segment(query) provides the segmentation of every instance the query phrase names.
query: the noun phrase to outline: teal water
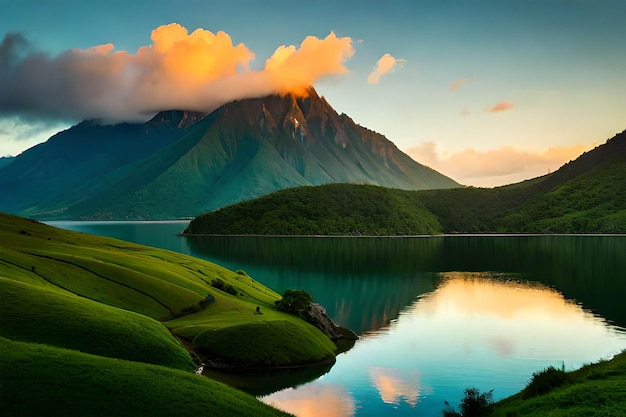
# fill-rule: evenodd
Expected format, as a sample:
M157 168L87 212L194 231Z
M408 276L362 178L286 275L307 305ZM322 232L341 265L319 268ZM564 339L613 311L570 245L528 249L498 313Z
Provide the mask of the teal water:
M610 356L626 348L626 309L623 305L626 275L626 236L447 236L407 238L284 238L245 237L196 238L176 236L186 227L187 222L53 222L55 226L117 238L177 251L206 259L233 269L242 269L262 283L279 292L289 288L300 288L311 292L316 300L325 306L333 320L358 332L362 336L349 352L339 355L333 368L321 370L322 376L307 376L294 386L261 396L262 400L300 416L439 416L446 400L457 405L465 388L474 386L484 391L493 389L494 399L503 398L522 389L533 373L550 365L572 369Z

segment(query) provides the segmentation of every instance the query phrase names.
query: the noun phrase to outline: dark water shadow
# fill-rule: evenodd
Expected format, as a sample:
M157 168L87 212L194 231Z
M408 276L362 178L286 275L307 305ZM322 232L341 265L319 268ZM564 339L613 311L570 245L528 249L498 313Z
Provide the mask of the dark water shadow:
M255 396L264 396L281 390L290 387L295 387L317 379L321 376L329 372L335 362L325 364L285 369L271 370L253 370L226 372L218 371L210 369L205 369L202 374L209 378L219 381Z

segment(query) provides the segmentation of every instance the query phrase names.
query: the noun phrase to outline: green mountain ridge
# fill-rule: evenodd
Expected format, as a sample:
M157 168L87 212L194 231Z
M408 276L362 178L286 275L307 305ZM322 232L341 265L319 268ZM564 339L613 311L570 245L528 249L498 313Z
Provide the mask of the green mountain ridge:
M7 192L0 197L0 211L40 219L118 219L151 220L193 217L203 212L264 195L284 188L331 183L371 184L410 190L460 187L455 181L414 161L383 136L356 124L348 116L337 114L331 106L311 88L305 96L272 96L229 103L209 114L171 111L160 113L145 124L100 125L94 122L84 122L25 152L0 168L0 187Z
M401 235L455 233L626 233L626 130L592 150L571 161L552 174L515 184L491 189L468 187L445 190L406 191L359 185L331 184L318 187L302 187L275 193L259 199L244 202L196 217L185 232L191 234L359 235Z

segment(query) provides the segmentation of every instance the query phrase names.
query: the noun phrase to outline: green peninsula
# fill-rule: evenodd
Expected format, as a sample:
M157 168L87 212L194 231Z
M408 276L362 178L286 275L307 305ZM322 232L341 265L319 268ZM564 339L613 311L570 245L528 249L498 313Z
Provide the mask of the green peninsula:
M280 295L258 283L241 271L237 273L211 263L181 254L117 240L58 229L35 221L0 213L0 401L3 415L101 415L155 416L212 414L224 416L245 415L284 415L278 411L237 390L194 373L200 363L236 367L262 367L297 366L333 361L337 347L325 334L299 317L278 310L274 306ZM257 306L263 314L255 314Z

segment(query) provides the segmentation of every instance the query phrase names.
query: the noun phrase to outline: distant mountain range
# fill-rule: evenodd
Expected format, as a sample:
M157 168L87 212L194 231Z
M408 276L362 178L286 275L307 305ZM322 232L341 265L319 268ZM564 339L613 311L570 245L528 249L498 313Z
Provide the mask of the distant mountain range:
M357 235L403 235L460 233L626 233L626 130L551 174L516 184L490 189L469 187L443 190L407 191L361 185L333 184L316 187L303 187L276 192L270 195L207 213L192 220L186 232L190 234Z
M148 122L105 125L92 121L85 121L0 164L0 211L41 219L165 219L193 217L203 212L257 197L285 188L332 183L370 184L409 190L454 188L461 186L453 180L413 160L383 136L356 124L345 114L340 115L311 88L303 98L289 95L237 101L223 106L209 114L180 111L161 112Z

